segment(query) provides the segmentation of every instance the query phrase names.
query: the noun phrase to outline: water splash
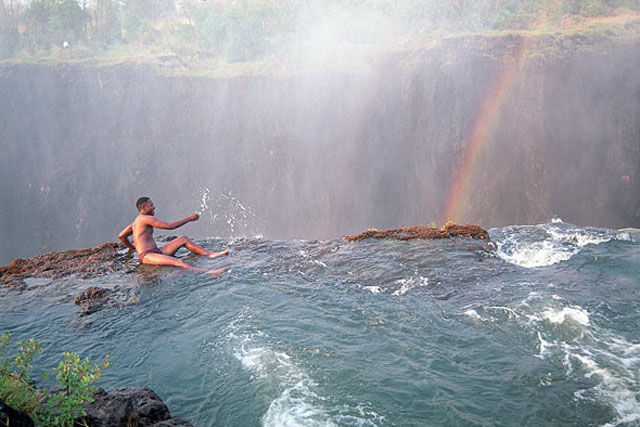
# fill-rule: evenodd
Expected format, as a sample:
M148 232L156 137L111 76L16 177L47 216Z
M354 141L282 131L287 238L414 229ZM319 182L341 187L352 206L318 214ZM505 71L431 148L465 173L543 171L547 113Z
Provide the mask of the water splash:
M253 209L237 198L230 190L226 190L218 192L213 191L209 186L204 186L199 194L200 202L199 207L196 211L201 217L201 223L206 237L220 236L231 237L243 237L260 235L260 229L263 223Z
M201 195L201 197L200 208L195 212L199 214L197 215L201 215L206 211L209 209L208 200L210 196L210 190L207 186L202 190Z
M258 226L261 222L259 218L252 208L247 206L237 198L234 195L229 189L218 194L213 201L217 211L211 218L212 224L218 229L226 230L226 235L233 237L245 236L249 235L254 236L260 234L258 230Z

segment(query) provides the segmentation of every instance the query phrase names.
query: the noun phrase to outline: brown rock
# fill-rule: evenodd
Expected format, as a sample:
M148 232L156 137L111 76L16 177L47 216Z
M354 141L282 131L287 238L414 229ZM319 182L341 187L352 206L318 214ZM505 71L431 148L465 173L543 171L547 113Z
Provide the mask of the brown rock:
M20 287L24 284L23 279L29 277L44 277L54 279L74 274L84 278L91 276L117 271L119 267L117 260L117 244L112 242L106 242L98 246L77 250L69 250L62 252L51 252L26 259L16 258L6 267L0 267L0 280L6 287Z
M107 289L92 286L85 289L75 297L74 303L82 308L84 314L90 314L95 312L101 310L107 301L109 296L113 292Z
M455 237L455 236L476 238L486 240L490 240L487 231L476 225L466 224L456 224L448 222L440 228L425 226L427 225L417 225L406 227L385 230L369 229L360 234L348 235L344 236L345 239L352 242L359 241L368 238L390 238L399 240L422 239L439 239Z

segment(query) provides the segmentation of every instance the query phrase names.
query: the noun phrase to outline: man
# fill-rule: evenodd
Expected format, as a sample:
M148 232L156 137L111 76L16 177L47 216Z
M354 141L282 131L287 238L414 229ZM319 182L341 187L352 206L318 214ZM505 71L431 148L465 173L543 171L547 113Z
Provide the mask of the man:
M154 218L155 208L149 197L142 197L137 200L136 204L139 214L132 223L120 232L118 236L121 242L131 251L136 250L140 263L151 265L170 265L208 273L214 275L222 273L225 269L208 270L192 266L173 255L183 246L190 251L202 255L207 255L211 258L229 254L228 249L221 252L211 252L196 244L184 236L177 238L158 248L153 238L153 232L154 228L173 230L189 222L199 220L199 215L194 213L183 219L172 222L165 222ZM133 245L129 240L129 235L133 235Z

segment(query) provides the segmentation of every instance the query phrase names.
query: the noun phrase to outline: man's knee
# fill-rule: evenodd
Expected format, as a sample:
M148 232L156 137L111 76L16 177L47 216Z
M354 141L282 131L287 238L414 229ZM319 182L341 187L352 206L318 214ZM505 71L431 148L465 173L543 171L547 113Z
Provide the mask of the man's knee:
M183 243L184 244L193 243L191 239L190 239L186 236L181 236L180 238Z

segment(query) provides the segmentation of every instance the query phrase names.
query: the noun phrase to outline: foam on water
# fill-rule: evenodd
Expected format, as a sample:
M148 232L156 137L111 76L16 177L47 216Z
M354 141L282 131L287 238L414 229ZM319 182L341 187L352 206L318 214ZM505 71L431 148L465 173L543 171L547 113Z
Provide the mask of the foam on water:
M639 381L638 374L640 367L640 363L637 352L633 355L622 356L611 347L611 341L606 338L599 340L599 346L595 348L589 348L585 346L564 346L568 357L579 362L586 378L595 378L599 383L593 388L593 393L577 393L578 397L585 400L592 399L592 394L598 399L602 399L609 402L613 407L618 415L618 419L606 425L625 425L629 423L640 421L640 403L636 392ZM630 347L636 346L629 343Z
M285 351L274 348L274 344L269 342L269 337L260 332L246 333L237 318L231 325L232 329L228 336L233 342L234 355L246 370L252 373L252 378L263 392L270 395L277 395L271 402L262 419L263 426L326 426L345 425L344 421L349 420L348 425L377 425L377 420L383 419L373 411L343 407L333 407L330 400L318 391L318 386L302 366L289 354Z
M320 401L324 400L311 390L314 385L307 380L302 380L285 389L280 396L271 403L263 418L263 425L268 426L297 426L301 425L310 426L335 426L329 415L325 410L314 405L313 401Z
M640 343L633 343L609 330L594 323L585 309L558 296L532 292L515 308L488 306L480 306L466 309L463 314L474 321L493 323L515 322L526 331L533 333L538 344L536 357L550 362L555 366L564 366L566 378L573 378L577 375L595 382L591 388L574 390L574 397L580 400L604 402L612 407L617 415L617 419L608 425L626 425L640 421ZM540 379L540 383L549 386L553 385L553 379L545 377Z
M373 285L371 286L364 286L362 289L371 293L375 295L382 293L384 293L383 292L382 288L378 286Z
M521 245L515 244L514 250L510 251L503 250L504 246L498 243L498 255L506 261L520 266L529 268L536 267L547 266L570 259L578 251L560 247L552 242L545 241L543 242L538 242Z
M560 310L550 308L545 310L541 313L541 317L554 324L561 324L567 321L572 321L584 326L589 326L589 317L587 312L578 307L564 307Z
M477 311L473 309L469 309L464 312L464 314L471 318L475 320L482 320L482 318L478 313Z
M397 287L392 293L392 295L399 296L403 296L409 291L415 288L428 286L429 283L428 278L421 276L417 276L415 277L411 277L407 279L400 279L395 282L395 284Z
M510 263L527 268L543 267L569 260L588 245L595 245L615 240L630 241L629 233L617 232L592 228L579 228L563 222L555 218L551 223L532 226L525 226L509 227L502 229L495 239L497 247L497 256Z
M531 293L517 308L522 311L522 316L512 317L516 319L522 318L527 321L522 325L527 328L533 327L539 344L539 353L534 356L547 360L560 360L566 371L566 376L579 375L596 381L596 385L590 389L575 390L574 394L577 399L602 401L611 405L618 415L618 419L610 425L626 424L640 421L640 396L637 391L640 386L640 343L633 343L607 329L594 324L585 309L576 305L571 305L564 299L555 295L543 296L538 293Z

